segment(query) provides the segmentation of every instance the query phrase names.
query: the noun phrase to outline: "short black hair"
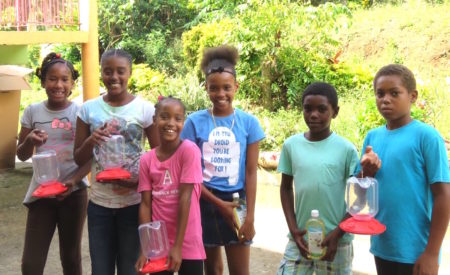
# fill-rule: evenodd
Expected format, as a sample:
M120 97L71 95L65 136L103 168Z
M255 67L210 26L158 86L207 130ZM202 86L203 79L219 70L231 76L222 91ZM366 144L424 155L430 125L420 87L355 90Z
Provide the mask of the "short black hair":
M41 67L38 67L35 72L37 76L41 81L41 83L44 83L48 70L55 64L60 63L65 64L68 69L70 70L72 78L75 81L79 76L79 74L77 70L76 70L71 62L66 60L61 57L61 55L53 52L51 52L44 58L42 62Z
M399 76L402 82L404 87L410 92L416 91L416 81L414 75L411 70L406 67L406 66L399 64L390 64L381 68L376 74L374 78L373 83L374 90L376 90L376 83L380 77L384 76L388 76L395 75Z
M235 76L235 67L239 58L239 54L236 48L232 46L228 45L223 45L216 47L210 48L206 48L203 54L201 65L201 69L206 76L208 75L210 70L221 72L225 71L231 73ZM231 70L229 71L225 69Z
M336 89L330 84L323 82L314 82L307 86L302 95L302 106L307 95L318 95L325 96L328 100L328 101L333 108L333 109L337 109L338 107L338 99Z
M124 58L127 60L129 65L130 71L131 73L132 65L132 57L129 53L124 50L120 49L109 49L103 53L100 60L100 64L103 64L104 60L110 57L116 56Z
M183 102L179 98L173 97L170 95L165 97L161 96L158 98L158 102L155 105L155 117L159 111L160 107L161 107L162 103L173 101L179 104L183 109L183 113L185 116L186 112L186 108Z

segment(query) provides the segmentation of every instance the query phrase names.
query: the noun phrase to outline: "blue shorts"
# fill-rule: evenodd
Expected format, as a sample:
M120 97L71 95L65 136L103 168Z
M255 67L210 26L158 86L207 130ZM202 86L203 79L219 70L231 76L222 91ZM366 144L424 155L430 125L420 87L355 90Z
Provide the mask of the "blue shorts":
M215 205L203 199L200 199L201 218L202 222L203 238L203 242L205 247L214 247L238 244L239 240L235 229L229 226ZM232 202L232 193L238 192L240 197L241 198L245 198L245 190L242 190L230 192L225 192L213 189L207 188L211 193L222 200ZM243 245L250 245L253 241L246 241Z

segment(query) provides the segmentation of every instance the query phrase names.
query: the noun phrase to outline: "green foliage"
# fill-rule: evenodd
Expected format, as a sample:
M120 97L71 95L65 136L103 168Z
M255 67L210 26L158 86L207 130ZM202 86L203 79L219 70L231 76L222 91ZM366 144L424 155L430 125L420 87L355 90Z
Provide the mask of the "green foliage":
M134 1L124 0L101 0L99 3L99 38L102 50L104 50L114 47L121 48L129 52L135 59L137 63L148 62L152 66L156 64L152 59L155 55L149 47L159 47L155 51L164 53L164 58L159 60L164 62L165 58L176 59L168 49L173 45L175 38L179 37L183 31L185 26L195 15L189 7L187 0L152 0L148 1L138 0ZM148 46L148 39L156 39L156 41L152 40ZM147 60L147 54L150 54L150 60ZM164 69L169 63L163 65Z
M81 61L81 46L77 44L68 44L70 45L63 44L59 44L54 46L52 51L57 52L55 53L60 53L62 57L63 58L69 61L73 64L80 63Z
M183 34L183 49L187 67L199 72L199 66L203 52L205 48L225 44L231 44L236 46L240 52L240 61L237 68L240 84L241 96L250 98L255 102L259 102L271 111L289 107L301 107L300 101L302 92L311 82L319 80L328 81L345 94L366 84L367 77L354 72L350 67L339 64L338 56L342 47L336 39L338 28L345 26L350 15L350 11L344 6L330 3L317 7L305 6L295 3L260 1L251 1L249 5L241 5L235 10L236 14L233 18L226 18L198 25ZM253 2L262 2L257 5Z
M287 138L291 136L307 129L303 120L302 115L299 111L293 110L285 110L281 109L276 112L271 112L265 109L259 109L254 111L254 115L258 118L266 136L266 137L260 144L260 150L265 151L280 151L283 143Z

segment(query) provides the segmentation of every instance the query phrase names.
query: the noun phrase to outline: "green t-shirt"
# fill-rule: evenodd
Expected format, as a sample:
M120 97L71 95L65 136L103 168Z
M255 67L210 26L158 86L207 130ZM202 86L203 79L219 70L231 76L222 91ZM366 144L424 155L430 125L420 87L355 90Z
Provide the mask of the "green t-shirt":
M302 133L290 137L284 142L277 171L287 175L293 176L294 182L295 208L296 221L299 228L304 229L313 209L319 210L320 216L326 227L326 234L335 229L346 214L345 195L346 181L348 177L352 175L359 160L355 146L345 139L333 133L326 139L319 141L310 141L306 139ZM350 242L354 236L347 234L340 240L340 243ZM289 241L293 241L289 233Z

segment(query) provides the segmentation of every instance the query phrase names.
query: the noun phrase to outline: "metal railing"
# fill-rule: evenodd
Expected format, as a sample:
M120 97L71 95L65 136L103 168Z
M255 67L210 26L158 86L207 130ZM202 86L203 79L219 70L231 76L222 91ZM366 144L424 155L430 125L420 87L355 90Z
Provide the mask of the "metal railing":
M80 26L80 0L0 0L0 31L30 31L55 30L79 30Z

